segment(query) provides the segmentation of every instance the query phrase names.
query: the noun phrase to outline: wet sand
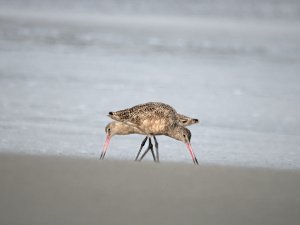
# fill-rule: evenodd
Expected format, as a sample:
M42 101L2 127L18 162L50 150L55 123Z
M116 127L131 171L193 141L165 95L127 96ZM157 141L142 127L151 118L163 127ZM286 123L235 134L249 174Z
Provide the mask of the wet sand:
M45 156L33 156L0 154L0 224L28 225L43 224L62 224L66 225L85 224L125 225L130 224L173 224L228 224L232 225L237 224L300 224L300 170L278 170L207 165L195 166L191 164L184 164L163 162L159 165L148 161L137 163L129 161L117 161L109 160L101 161L92 159Z

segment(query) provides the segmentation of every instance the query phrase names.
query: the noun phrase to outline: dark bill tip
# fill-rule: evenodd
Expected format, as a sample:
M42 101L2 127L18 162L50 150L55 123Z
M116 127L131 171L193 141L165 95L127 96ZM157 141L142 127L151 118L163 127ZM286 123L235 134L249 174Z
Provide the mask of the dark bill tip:
M195 166L196 165L199 165L197 158L195 156L194 161Z

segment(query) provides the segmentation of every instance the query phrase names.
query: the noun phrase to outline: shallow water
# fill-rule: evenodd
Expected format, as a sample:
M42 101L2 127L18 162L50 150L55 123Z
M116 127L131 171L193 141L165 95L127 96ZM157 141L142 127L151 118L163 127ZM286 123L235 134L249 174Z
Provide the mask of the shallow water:
M149 7L135 7L133 2L127 1L127 10L108 1L101 1L108 4L106 9L92 1L87 1L90 5L75 1L82 7L74 6L62 14L58 5L68 1L55 4L45 1L40 5L34 1L20 10L20 1L1 1L0 24L0 152L7 152L37 154L57 154L98 158L105 138L104 126L111 121L106 115L108 111L121 109L149 101L161 101L174 106L180 113L198 118L202 123L190 127L193 135L192 145L200 163L208 163L285 168L300 168L300 85L300 48L299 13L294 1L279 1L274 4L267 1L255 4L249 12L241 0L240 7L248 11L241 14L231 8L217 8L205 1L202 6L188 7L182 3L185 7L166 7L155 2L152 12ZM133 160L143 137L137 135L113 137L107 158ZM158 137L160 145L160 156L162 161L184 161L192 163L184 144L166 137ZM262 10L264 6L268 8L267 13Z

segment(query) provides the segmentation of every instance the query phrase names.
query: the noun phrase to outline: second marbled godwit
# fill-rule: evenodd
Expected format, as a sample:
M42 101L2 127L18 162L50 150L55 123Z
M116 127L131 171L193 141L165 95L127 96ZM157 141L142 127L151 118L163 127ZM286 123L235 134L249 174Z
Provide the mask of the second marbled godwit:
M103 159L105 155L106 150L107 150L110 140L114 135L124 135L135 134L139 134L146 135L140 131L142 130L137 129L136 127L130 126L122 122L119 122L115 121L110 123L105 127L106 136L106 140L104 146L104 150L101 154L100 159ZM178 114L176 114L176 120L177 118L179 124L183 126L187 126L198 123L198 119L188 117L184 115ZM142 142L140 148L136 157L135 160L138 160L138 158L140 154L143 147L148 139L149 139L149 144L147 149L144 153L140 159L141 161L150 149L154 160L156 162L156 158L153 151L153 146L151 141L151 137L147 136L146 136L144 140ZM155 138L155 142L157 142L156 138L154 137Z
M149 136L160 135L165 135L185 143L190 153L193 160L194 164L198 164L198 161L193 151L190 143L191 137L191 133L188 129L183 126L179 124L176 118L176 110L172 107L166 104L157 102L151 102L142 104L126 109L114 112L109 112L108 116L117 121L122 122L128 125L135 127L143 133Z
M104 159L104 157L108 148L109 142L110 144L110 139L115 135L120 135L139 134L143 135L145 134L135 127L128 125L122 122L119 122L115 121L110 123L105 127L106 137L105 143L103 149L103 150L100 156L100 159ZM143 141L141 145L140 150L141 150L148 138L148 135ZM156 158L152 147L151 151L154 161L156 161Z
M192 118L189 117L181 114L176 113L176 119L179 125L184 126L189 126L198 123L199 121L198 119ZM149 140L149 144L147 149L143 154L139 160L140 161L142 160L149 150L153 151L153 146L151 140L151 136L147 136L146 136L142 143L138 153L135 159L136 160L138 160L138 158L144 145L148 138ZM157 155L156 154L157 160L158 163L159 161L158 144L157 140L154 134L152 137L153 137L155 144Z

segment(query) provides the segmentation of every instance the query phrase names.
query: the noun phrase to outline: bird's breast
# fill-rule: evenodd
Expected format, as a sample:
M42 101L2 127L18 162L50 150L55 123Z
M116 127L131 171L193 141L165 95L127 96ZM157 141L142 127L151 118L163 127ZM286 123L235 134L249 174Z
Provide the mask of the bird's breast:
M145 131L146 133L151 134L159 134L163 133L166 129L166 124L167 126L166 120L162 119L145 119L141 124L141 129Z

